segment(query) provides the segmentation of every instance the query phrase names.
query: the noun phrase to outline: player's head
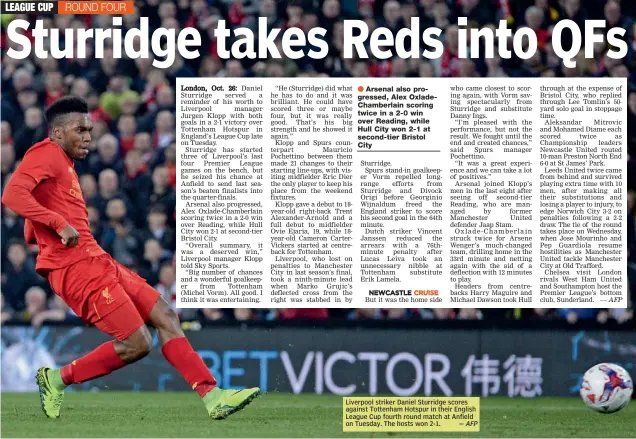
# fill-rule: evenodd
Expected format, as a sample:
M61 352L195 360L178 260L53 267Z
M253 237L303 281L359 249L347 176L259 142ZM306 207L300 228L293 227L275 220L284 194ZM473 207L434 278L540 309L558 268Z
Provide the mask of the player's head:
M90 118L86 101L80 98L68 96L58 100L45 110L45 117L49 127L50 138L64 149L64 150L72 159L79 160L83 160L87 156L89 151L88 147L91 142L91 133L93 126Z

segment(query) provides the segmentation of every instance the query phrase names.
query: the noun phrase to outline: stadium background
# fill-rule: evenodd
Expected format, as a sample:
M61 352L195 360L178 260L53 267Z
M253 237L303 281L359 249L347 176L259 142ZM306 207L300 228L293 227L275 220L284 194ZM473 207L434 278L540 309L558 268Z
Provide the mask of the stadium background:
M2 44L1 158L2 189L29 146L46 136L42 109L68 93L87 98L95 126L89 158L76 164L95 239L120 262L141 274L174 304L175 290L175 78L180 77L345 77L491 77L626 77L628 81L628 147L631 155L636 149L636 2L630 0L402 0L251 1L153 0L137 3L137 14L123 17L125 26L136 26L139 16L149 17L150 27L180 28L198 26L203 37L202 57L192 60L177 59L172 67L163 71L151 67L152 59L112 60L107 49L104 59L11 59L5 55L9 43L5 29L11 18L44 19L46 28L111 27L111 16L2 16ZM472 358L482 361L492 337L500 340L499 347L491 347L503 363L512 355L543 355L544 369L568 363L577 365L561 373L575 381L561 385L563 395L575 387L576 375L585 365L611 357L631 370L636 356L636 337L633 331L633 279L636 261L634 161L628 157L629 200L627 212L629 256L630 308L615 310L555 309L383 309L179 310L185 329L202 330L209 343L199 338L199 349L215 349L215 331L228 331L236 345L223 343L223 349L208 358L220 368L232 369L226 361L226 352L241 352L237 358L258 360L258 328L282 334L278 346L270 346L279 359L282 351L316 333L325 334L326 340L293 353L301 364L311 348L334 352L358 349L330 331L362 331L376 333L368 348L389 352L409 345L395 344L396 338L442 330L447 344L421 345L417 354L448 350L455 345L462 356L452 363L453 369L462 369ZM23 221L3 205L2 216L2 278L3 372L15 383L28 376L43 345L50 361L63 362L95 346L101 335L86 328L50 290L46 281L33 271L37 248L24 244ZM255 27L257 16L268 16L268 27L325 27L330 53L323 60L220 60L212 32L220 18L235 26ZM444 29L445 53L439 60L345 60L342 56L342 19L363 18L371 30L378 26L399 30L415 15L426 25ZM528 25L537 32L540 51L531 59L458 60L456 53L457 16L467 16L472 26L491 26L500 19L506 19L514 29ZM549 32L556 21L568 18L583 27L585 19L606 19L609 27L625 27L630 51L622 62L609 59L604 45L598 45L594 59L579 58L576 69L565 68L552 49ZM161 387L161 370L152 371L153 381L146 384L133 376L109 385L124 388ZM28 359L22 369L7 369L7 351L13 364L19 358ZM457 372L456 391L471 379ZM568 348L541 350L542 343ZM589 351L587 357L579 350L582 340ZM532 339L522 352L512 351ZM74 345L61 342L79 336ZM159 362L159 357L150 356L148 362Z

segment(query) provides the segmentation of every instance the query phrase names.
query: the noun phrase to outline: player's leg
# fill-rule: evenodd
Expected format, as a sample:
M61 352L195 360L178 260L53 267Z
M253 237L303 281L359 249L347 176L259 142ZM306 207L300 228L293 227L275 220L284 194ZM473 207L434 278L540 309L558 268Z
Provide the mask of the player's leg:
M147 284L145 280L122 265L113 261L117 269L118 282L122 285L137 309L142 319L148 324L156 329L159 341L162 346L162 352L167 361L174 367L201 397L210 416L217 419L223 419L244 407L260 394L260 388L245 389L238 392L219 389L216 385L216 381L209 369L201 358L192 347L182 331L178 316L161 296L159 292Z
M216 380L204 362L192 347L182 331L178 317L166 301L160 297L155 303L147 319L147 323L156 329L159 342L162 347L162 353L166 359L184 378L197 393L202 397L216 387ZM139 293L143 294L152 294L150 286L146 285Z
M261 393L258 387L245 389L239 391L223 390L216 386L216 381L199 355L194 350L182 331L178 316L170 306L163 298L158 298L148 318L148 324L157 329L159 341L162 345L162 352L167 360L184 378L202 398L209 415L215 419L223 419L245 407ZM147 291L151 289L147 284L140 292Z
M61 378L65 385L78 384L106 375L129 364L136 362L148 355L152 346L152 337L131 300L124 305L118 308L107 316L96 322L95 326L103 332L115 338L115 340L104 343L93 351L63 367L59 369Z
M106 296L108 305L117 300L118 306L114 309L101 306L95 294L90 294L86 303L91 304L97 318L86 317L85 321L93 324L103 332L115 338L115 340L104 343L85 355L58 369L40 368L37 374L37 382L40 392L41 407L47 416L55 418L59 417L65 389L69 385L82 383L111 373L146 356L150 352L152 339L149 331L133 303L118 283L107 289L99 289L101 298ZM75 307L80 311L84 307Z
M158 291L147 284L145 280L117 262L113 262L117 269L118 280L125 290L137 309L142 319L151 326L157 329L158 338L162 348L162 353L167 360L184 378L197 393L203 397L216 387L216 381L209 369L187 340L181 328L178 317Z

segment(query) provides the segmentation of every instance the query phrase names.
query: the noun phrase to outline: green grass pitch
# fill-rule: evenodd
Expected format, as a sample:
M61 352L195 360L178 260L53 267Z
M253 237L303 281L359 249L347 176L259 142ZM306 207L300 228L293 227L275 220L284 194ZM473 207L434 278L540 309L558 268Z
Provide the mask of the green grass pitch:
M37 393L22 394L2 393L2 437L135 437L192 437L238 437L256 438L263 437L458 437L615 437L636 437L636 403L632 401L624 411L609 415L598 414L585 407L579 398L545 398L531 399L486 398L481 400L481 433L412 433L342 433L342 398L330 395L292 395L273 392L263 395L242 411L223 421L213 421L208 417L196 393L143 393L105 391L97 393L67 392L60 419L47 419L41 410Z

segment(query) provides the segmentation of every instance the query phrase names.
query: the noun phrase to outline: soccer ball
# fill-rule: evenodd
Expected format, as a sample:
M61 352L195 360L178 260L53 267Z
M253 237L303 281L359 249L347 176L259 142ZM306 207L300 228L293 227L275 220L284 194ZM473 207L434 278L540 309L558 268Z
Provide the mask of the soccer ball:
M596 365L591 368L584 374L580 390L580 394L585 404L590 408L600 413L608 414L617 412L624 408L629 402L631 398L633 390L633 382L628 372L623 368L615 364L609 363L602 363Z

